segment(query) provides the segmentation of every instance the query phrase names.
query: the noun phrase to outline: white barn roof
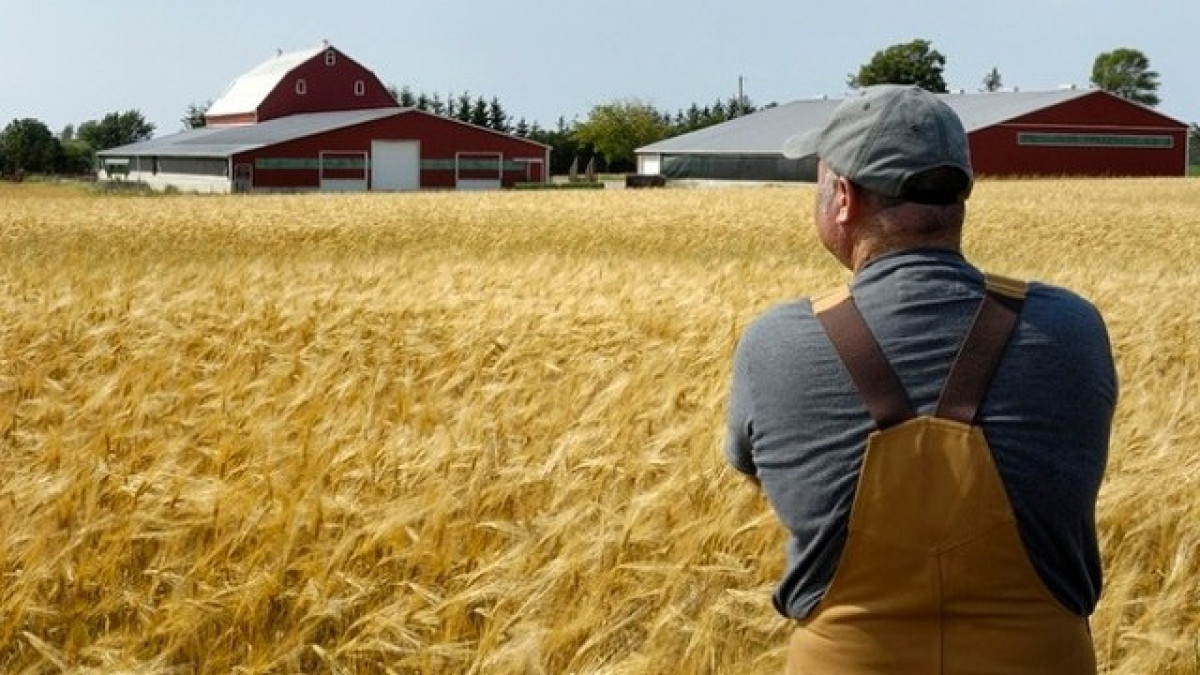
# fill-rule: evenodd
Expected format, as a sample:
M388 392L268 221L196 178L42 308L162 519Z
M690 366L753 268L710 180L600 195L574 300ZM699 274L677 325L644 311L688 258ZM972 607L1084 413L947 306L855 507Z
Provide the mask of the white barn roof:
M218 116L249 113L255 112L267 97L283 79L291 71L329 48L326 43L318 47L300 51L279 54L235 79L229 87L212 105L205 114L211 116Z
M780 154L784 142L794 134L820 127L843 99L802 99L719 124L636 149L638 154ZM1093 93L1096 89L1063 89L1049 91L940 94L959 116L968 133Z

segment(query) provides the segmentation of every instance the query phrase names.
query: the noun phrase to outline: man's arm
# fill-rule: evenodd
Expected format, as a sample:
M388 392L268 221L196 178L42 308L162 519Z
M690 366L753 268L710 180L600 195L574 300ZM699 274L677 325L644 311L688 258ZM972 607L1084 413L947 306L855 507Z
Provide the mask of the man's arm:
M743 336L734 355L727 407L725 451L726 460L732 467L747 477L756 485L760 484L753 458L753 409L750 382L750 366L746 341Z

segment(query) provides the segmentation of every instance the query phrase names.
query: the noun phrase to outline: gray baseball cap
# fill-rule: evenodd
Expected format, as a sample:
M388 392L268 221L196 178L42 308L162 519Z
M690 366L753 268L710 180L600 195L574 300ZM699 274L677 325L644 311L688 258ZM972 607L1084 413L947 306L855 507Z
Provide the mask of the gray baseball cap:
M928 188L912 201L943 203L965 199L973 181L967 134L957 114L936 95L912 85L876 85L864 89L861 94L846 100L837 107L823 128L796 135L787 140L783 148L784 157L795 159L821 158L836 173L873 192L904 199L912 196L908 183L913 177L946 166L962 173L940 197L936 188L930 193Z

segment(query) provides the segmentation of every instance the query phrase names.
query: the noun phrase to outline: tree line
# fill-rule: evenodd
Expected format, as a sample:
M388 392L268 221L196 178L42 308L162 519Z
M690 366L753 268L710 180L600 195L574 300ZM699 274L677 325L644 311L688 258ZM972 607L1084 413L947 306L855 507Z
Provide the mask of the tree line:
M761 109L745 96L720 98L707 105L695 103L684 109L665 111L634 98L594 106L585 119L559 117L551 129L511 115L497 97L486 97L465 92L443 96L391 85L388 89L398 104L536 141L551 146L551 173L562 175L585 165L602 172L627 172L635 169L635 148L721 123ZM47 173L75 174L92 172L97 151L151 138L155 129L136 109L106 114L102 119L84 122L77 129L69 125L56 136L38 119L13 120L0 134L0 174ZM939 94L949 91L943 76L946 59L928 40L918 39L881 49L847 78L847 85L855 89L882 83L915 84ZM1096 56L1090 84L1146 106L1158 105L1159 74L1150 68L1149 59L1138 49L1120 48ZM185 129L203 127L210 102L188 105L180 121ZM998 67L994 67L981 79L979 91L998 91L1005 85ZM1194 123L1189 128L1189 146L1192 158L1200 159L1200 126Z
M78 128L68 124L57 136L42 121L32 118L13 120L0 133L0 175L21 177L28 173L77 175L90 173L94 170L95 153L102 150L150 139L155 131L155 125L146 121L143 115L137 110L107 113L101 120L91 120L81 123Z

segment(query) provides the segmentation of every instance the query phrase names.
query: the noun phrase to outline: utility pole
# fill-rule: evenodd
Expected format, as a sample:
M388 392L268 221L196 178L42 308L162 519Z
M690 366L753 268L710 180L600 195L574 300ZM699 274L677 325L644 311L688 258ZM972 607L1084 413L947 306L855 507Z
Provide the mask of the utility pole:
M738 110L738 116L743 116L745 112L744 97L744 91L743 87L744 81L744 77L739 74L738 81L738 96L737 100Z

